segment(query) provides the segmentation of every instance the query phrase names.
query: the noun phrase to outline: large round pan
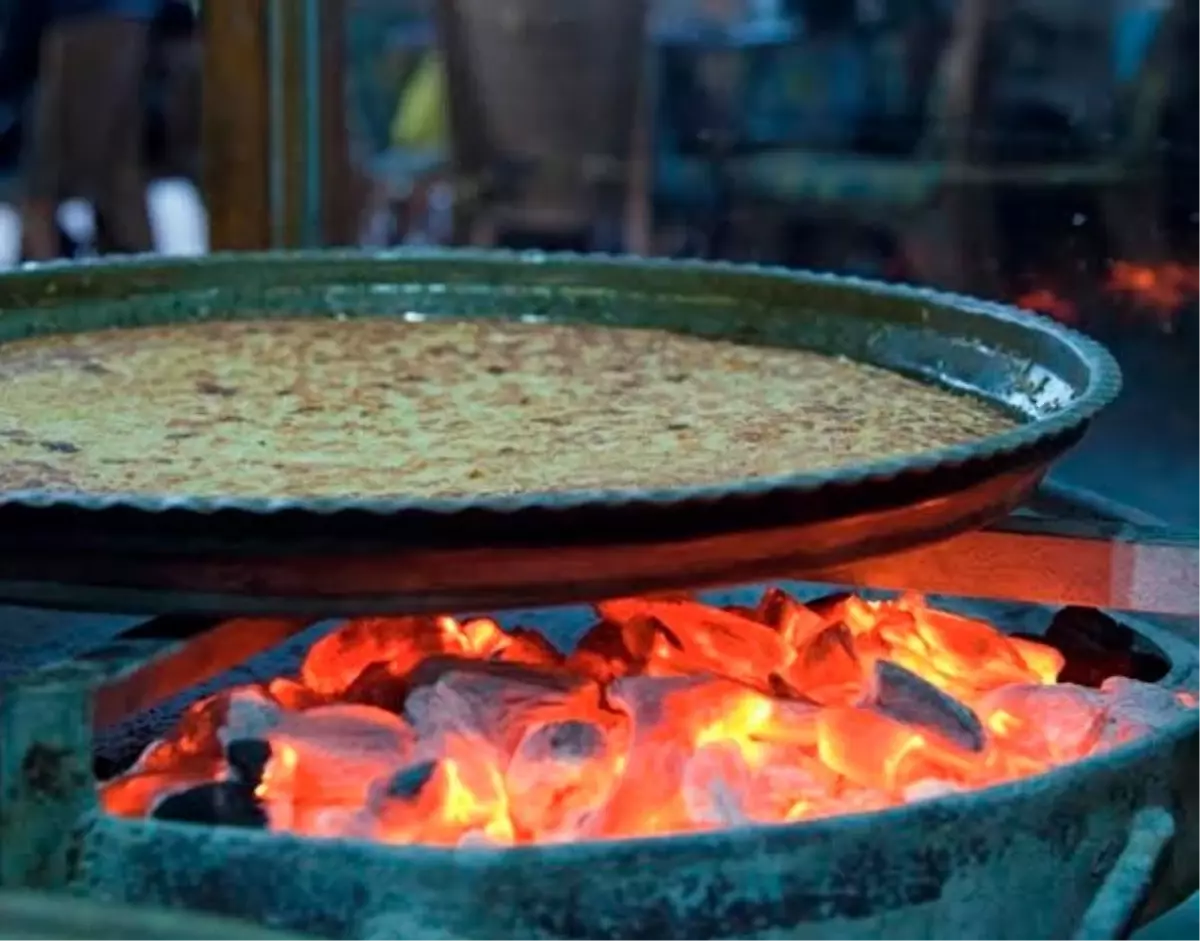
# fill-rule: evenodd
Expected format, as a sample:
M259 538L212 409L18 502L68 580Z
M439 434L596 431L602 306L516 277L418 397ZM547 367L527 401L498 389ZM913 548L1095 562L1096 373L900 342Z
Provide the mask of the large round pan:
M312 313L334 316L467 315L653 326L756 343L796 346L870 362L983 396L1025 416L1018 428L972 444L837 470L674 489L559 492L458 499L417 499L400 493L385 499L213 499L178 493L130 496L81 492L0 491L0 600L124 611L152 609L324 613L492 608L812 573L864 556L891 552L952 535L1002 516L1031 493L1053 460L1079 440L1089 421L1119 390L1119 370L1103 348L1060 325L998 305L924 290L809 273L721 265L533 254L407 252L382 254L327 253L220 256L188 261L150 259L26 269L0 277L0 343L31 335L199 320Z

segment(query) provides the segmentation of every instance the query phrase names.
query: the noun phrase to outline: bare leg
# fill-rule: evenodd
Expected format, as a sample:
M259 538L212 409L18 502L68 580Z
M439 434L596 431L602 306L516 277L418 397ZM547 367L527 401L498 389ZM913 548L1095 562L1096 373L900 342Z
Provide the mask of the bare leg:
M106 230L100 251L148 252L153 245L146 202L146 173L142 152L143 127L141 87L145 64L147 24L114 16L71 17L53 25L42 40L40 84L30 149L26 157L26 193L22 208L27 258L40 259L57 256L56 207L61 200L75 196L89 199Z
M56 203L50 199L25 198L20 206L21 228L22 259L26 261L47 261L59 257L59 236L56 221Z

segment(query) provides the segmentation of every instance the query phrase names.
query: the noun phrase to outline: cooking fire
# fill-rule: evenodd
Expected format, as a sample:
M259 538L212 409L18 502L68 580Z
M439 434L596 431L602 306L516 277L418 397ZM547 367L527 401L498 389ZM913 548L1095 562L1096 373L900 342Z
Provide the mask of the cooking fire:
M171 733L150 745L129 771L102 785L102 803L111 814L258 826L322 837L353 837L395 843L503 845L667 834L759 823L781 823L870 810L1021 778L1110 748L1162 725L1196 704L1195 697L1131 678L1147 655L1120 644L1097 645L1064 610L1041 641L1007 634L982 621L938 610L914 594L880 602L841 594L806 604L774 587L753 607L719 607L684 598L621 599L597 603L598 620L571 654L561 654L537 631L503 628L489 618L377 617L349 620L311 647L296 677L224 691L190 706Z

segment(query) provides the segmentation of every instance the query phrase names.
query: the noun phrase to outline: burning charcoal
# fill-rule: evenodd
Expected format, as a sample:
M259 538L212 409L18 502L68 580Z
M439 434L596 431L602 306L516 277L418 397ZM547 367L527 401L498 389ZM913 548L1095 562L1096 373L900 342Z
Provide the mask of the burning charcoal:
M595 838L612 838L661 835L690 831L694 826L683 796L683 780L689 756L687 746L668 737L659 740L645 739L632 743L627 756L626 772L617 778L607 800L587 823L580 836Z
M424 761L409 766L396 773L387 782L385 790L386 797L392 799L411 800L417 797L432 778L437 768L437 761Z
M818 715L818 755L825 765L859 787L895 795L912 783L928 777L955 778L970 774L973 765L972 756L940 737L922 735L920 731L874 708L832 708L822 709Z
M486 739L485 726L488 720L480 714L476 699L449 684L438 684L414 689L406 700L404 716L416 731L422 754L437 750L444 741L454 738ZM488 740L487 747L495 752L496 745Z
M807 701L807 697L803 696L799 691L795 689L777 673L772 672L768 677L766 692L773 697L782 699Z
M576 720L569 720L541 725L526 736L520 748L535 760L550 760L583 761L601 752L604 746L602 730L593 723Z
M443 741L438 759L419 764L392 775L384 787L373 786L370 807L375 837L390 842L415 842L454 846L468 833L479 830L491 844L508 845L514 841L514 830L510 815L510 803L493 749L483 740L458 737Z
M156 805L150 816L156 819L199 824L220 825L256 828L267 828L269 819L263 807L255 795L254 788L238 782L222 781L205 783L166 797Z
M1032 657L1032 664L1023 657L1017 645L993 626L981 621L929 607L919 595L907 594L891 604L880 606L911 617L911 624L900 621L879 626L881 635L895 653L890 659L908 663L925 660L937 663L937 673L947 681L937 684L964 697L1013 683L1020 684L1034 681L1053 682L1053 676L1044 673L1058 665L1057 657L1051 665L1043 658Z
M398 675L405 673L427 656L462 647L458 637L436 618L420 617L372 617L351 620L313 644L303 662L300 672L304 684L313 691L326 696L338 696L372 663L388 663Z
M1181 701L1176 691L1160 686L1122 677L1114 677L1103 682L1100 693L1107 708L1107 720L1101 736L1101 744L1110 747L1127 742L1176 721L1189 707Z
M434 685L444 677L455 673L510 680L514 682L562 693L577 689L589 681L557 668L546 668L515 662L499 660L481 660L449 655L435 655L427 658L405 675L396 675L387 664L370 664L346 691L345 699L350 702L368 704L399 714L404 712L409 694L414 690Z
M803 695L816 702L824 704L847 703L859 695L863 679L862 667L855 650L854 639L846 625L838 623L830 625L814 635L796 651L795 660L786 677L789 683Z
M872 686L868 698L869 704L879 711L900 722L938 734L967 752L982 752L986 742L984 729L977 716L968 708L917 675L892 662L876 661Z
M505 755L510 755L524 734L529 720L534 717L544 721L549 716L588 716L599 710L600 690L592 680L562 670L493 661L466 660L449 657L436 657L423 662L410 676L410 691L405 702L404 714L422 738L438 738L448 735L479 737L489 742Z
M197 740L180 737L155 740L148 744L126 773L131 774L151 774L161 772L169 773L195 768L219 768L222 760L221 744L214 733L211 743L205 742L203 751L192 751L189 747Z
M507 631L491 618L476 618L460 623L452 618L438 618L445 641L443 653L469 658L548 667L559 666L564 658L540 633L521 628Z
M759 748L763 743L816 745L811 716L817 711L811 704L776 700L752 688L724 678L705 676L679 677L641 677L626 677L613 683L606 692L610 707L629 716L635 741L654 741L664 746L681 747L688 751L707 744L732 743L747 750Z
M841 614L848 600L854 596L850 592L842 591L823 595L805 602L805 606L826 621L841 620Z
M789 645L800 647L822 630L826 623L825 618L807 606L801 603L779 588L770 588L764 594L755 613L755 619L775 629Z
M777 587L770 587L763 594L753 612L747 616L765 625L778 630L784 618L789 607L798 603L788 593Z
M341 697L344 702L373 706L397 714L401 713L410 688L410 679L407 673L398 675L392 671L387 663L369 663L347 688Z
M262 782L263 775L271 756L271 747L268 741L261 739L237 739L227 743L224 750L227 763L240 782L255 787Z
M815 750L817 743L817 716L823 707L811 702L799 699L775 699L770 702L769 715L754 724L753 739L761 748L767 744L802 750Z
M230 692L205 698L194 703L184 710L177 725L168 737L147 747L134 765L134 770L147 772L171 770L192 757L218 758L221 753L221 743L217 732L226 721Z
M1165 715L1173 719L1180 709L1184 708L1177 691L1170 688L1125 677L1115 677L1103 682L1101 689L1102 695L1109 697L1110 708L1123 708L1128 707L1146 710L1150 713Z
M263 775L262 792L272 814L272 820L311 808L336 806L356 808L364 802L374 781L388 777L410 761L413 749L413 732L401 718L377 708L359 705L338 704L319 707L300 713L287 713L270 737L272 756Z
M698 747L711 746L748 747L755 728L771 721L771 700L753 689L726 679L708 676L634 677L620 678L608 687L608 702L630 718L630 738L623 776L599 818L595 836L672 833L692 829L696 826L686 804L683 781L689 759Z
M682 729L707 725L727 713L728 696L748 692L747 688L725 679L708 676L678 676L664 677L632 676L614 681L606 690L606 698L611 707L627 715L632 719L636 733L662 726L676 733L676 721L682 723Z
M607 802L620 776L624 742L627 738L622 721L614 717L606 728L595 722L575 720L553 722L531 728L517 747L505 773L505 783L513 822L520 832L536 840L562 841L584 837L597 813Z
M301 710L320 705L326 701L324 697L295 680L283 677L279 677L272 680L267 684L266 691L275 701L286 708L294 710Z
M640 617L621 622L601 620L585 634L567 661L568 668L606 683L616 678L640 671L652 651L659 625L652 618Z
M288 712L257 688L243 687L231 691L228 697L224 721L218 733L219 740L223 743L239 739L264 738L277 727Z
M768 823L801 819L815 806L828 803L841 788L843 782L840 776L821 763L812 749L786 745L768 745L755 750L752 774L748 790L743 796L744 809L748 817L759 822Z
M769 693L771 673L776 673L795 688L790 675L792 650L778 632L755 621L693 601L636 598L604 601L597 606L605 619L619 623L633 623L642 618L650 618L659 623L653 648L647 661L646 671L660 675L708 673L730 677Z
M255 737L258 731L268 728L273 720L265 720L264 716L278 716L279 708L256 687L243 687L225 691L195 702L184 711L176 727L164 738L150 743L129 770L135 773L165 771L170 772L211 767L223 760L223 742L230 737L231 723L240 727L253 726L255 731L233 735L234 738ZM250 722L250 715L256 716L260 721Z
M566 670L542 668L525 664L488 660L478 660L449 656L435 656L425 660L409 674L408 678L412 689L432 685L451 675L470 675L486 680L514 683L560 693L567 693L589 684L588 680L576 676Z
M490 657L492 659L521 664L545 666L561 666L564 662L564 656L539 632L520 627L507 631L506 640Z
M100 804L108 814L127 817L143 817L149 814L152 808L167 796L216 779L223 769L215 764L205 769L185 769L173 771L131 772L102 784L99 790Z
M683 798L689 823L704 829L745 825L750 822L745 809L745 802L752 789L751 773L740 750L735 746L724 744L705 746L696 751L687 762L682 780Z
M1106 721L1104 698L1094 690L1068 685L1013 684L988 693L976 703L976 710L993 739L1002 750L1019 755L1030 763L1024 770L1031 772L1084 757L1096 747Z
M302 684L286 679L224 692L190 708L172 735L148 747L131 771L100 786L100 801L108 813L288 830L300 834L455 847L652 835L757 822L793 821L880 808L1031 774L1160 728L1197 704L1195 698L1127 678L1106 679L1099 690L1055 682L1065 658L1040 638L1006 636L985 623L931 609L916 595L879 603L841 595L805 606L781 590L770 590L754 609L710 607L688 598L619 599L599 605L603 617L570 658L565 659L536 631L506 630L489 618L359 618L312 649ZM1084 629L1096 612L1063 610L1051 632L1083 657L1064 672L1099 684L1099 672L1150 656L1112 633L1112 625Z
M1052 685L1060 680L1065 663L1065 658L1061 652L1039 639L1032 639L1010 635L1006 638L1031 673L1033 678L1047 685Z

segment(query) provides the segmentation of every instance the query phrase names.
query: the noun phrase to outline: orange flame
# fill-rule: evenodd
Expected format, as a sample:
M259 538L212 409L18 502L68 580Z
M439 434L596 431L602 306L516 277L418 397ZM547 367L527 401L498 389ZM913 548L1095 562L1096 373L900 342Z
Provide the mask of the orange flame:
M1147 717L1195 707L1195 696L1121 679L1097 690L1057 683L1064 657L1048 645L1005 635L986 623L932 608L916 595L872 602L853 596L810 607L773 588L755 608L718 608L687 599L615 599L596 606L602 619L565 658L538 634L485 619L365 618L350 621L312 646L295 679L227 691L190 707L170 736L150 747L130 771L102 786L103 805L114 814L145 816L163 796L204 781L238 781L231 741L261 739L270 744L270 757L252 789L272 827L317 836L348 836L397 843L496 845L672 833L755 823L779 823L874 809L1032 774L1127 740L1149 728Z

